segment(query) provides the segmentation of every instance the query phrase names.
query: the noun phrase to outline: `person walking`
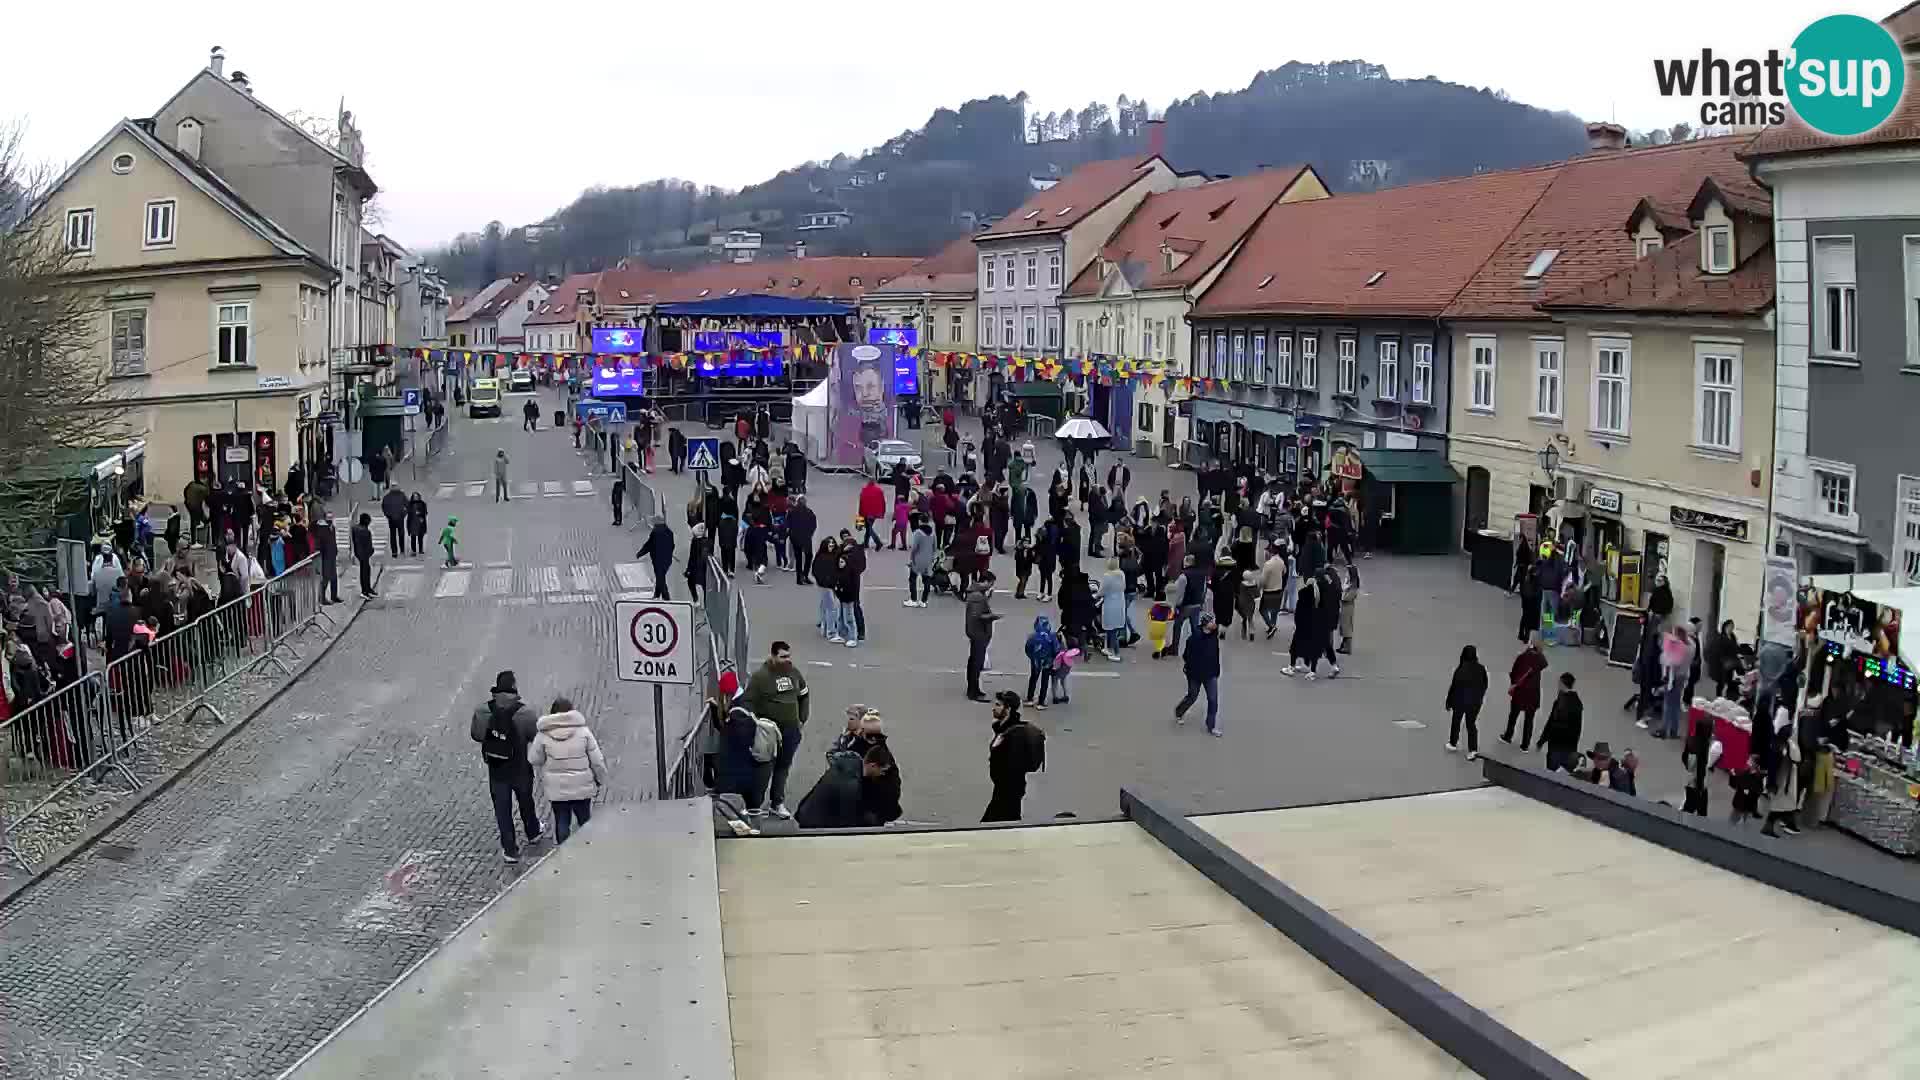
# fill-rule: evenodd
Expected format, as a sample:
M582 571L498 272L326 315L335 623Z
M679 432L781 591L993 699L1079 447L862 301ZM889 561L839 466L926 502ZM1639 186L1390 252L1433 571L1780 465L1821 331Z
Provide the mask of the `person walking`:
M534 399L530 398L523 404L523 431L536 431L539 413L539 406Z
M1030 663L1029 679L1024 704L1039 710L1047 709L1052 689L1053 675L1062 645L1047 616L1035 616L1033 628L1024 645L1024 651Z
M903 602L903 606L925 608L931 592L930 577L935 559L936 549L931 523L923 516L916 513L910 519L912 527L907 544L909 587L909 597Z
M1540 704L1542 677L1549 664L1541 650L1540 634L1536 630L1529 638L1527 646L1516 657L1510 669L1510 710L1505 730L1500 738L1503 743L1512 744L1516 721L1524 716L1520 748L1523 752L1531 749L1534 718Z
M1449 753L1457 751L1463 723L1467 734L1467 761L1478 759L1478 740L1477 719L1483 704L1488 685L1488 676L1485 668L1478 659L1476 646L1465 645L1446 695L1445 706L1451 716L1448 740L1445 747Z
M363 511L350 531L350 539L352 554L359 564L360 590L363 598L372 598L376 595L372 584L371 561L374 555L374 542L371 527L371 516Z
M992 611L990 599L994 582L993 574L988 571L980 574L970 585L965 594L964 624L968 647L966 670L967 697L972 701L984 702L988 700L981 688L980 684L993 634L993 624L1001 617ZM1018 695L1012 695L1017 709Z
M624 500L626 489L625 471L621 471L615 475L611 492L611 507L614 527L621 527L623 523Z
M1583 715L1583 703L1574 689L1576 681L1573 672L1563 672L1559 677L1560 690L1540 734L1540 745L1545 751L1545 764L1548 771L1571 772L1579 752Z
M1199 615L1182 653L1187 690L1174 709L1175 724L1184 725L1186 712L1203 691L1206 698L1206 728L1209 734L1220 738L1224 733L1218 721L1218 680L1221 672L1219 624L1212 614L1203 611Z
M794 567L797 584L804 585L809 583L815 565L814 538L818 525L817 517L803 493L792 496L786 519L787 534L794 553Z
M1043 769L1045 762L1045 737L1043 732L1022 718L1020 712L1021 700L1018 693L1009 690L996 693L992 707L992 737L989 747L989 777L992 784L992 795L981 820L985 822L1018 821L1021 817L1028 774Z
M1289 646L1289 664L1282 669L1282 675L1303 674L1310 680L1317 678L1317 663L1326 650L1319 638L1323 622L1320 610L1323 594L1320 578L1303 574L1293 608L1294 630Z
M1208 578L1205 568L1197 564L1193 554L1183 554L1183 564L1180 574L1169 586L1169 600L1175 612L1167 645L1155 657L1160 658L1180 655L1180 646L1185 631L1192 628L1193 622L1205 608Z
M1267 558L1260 568L1258 585L1259 597L1259 612L1265 626L1265 638L1270 641L1277 632L1279 617L1285 609L1287 574L1286 558L1279 544L1269 545Z
M438 542L445 552L445 566L449 568L457 567L459 563L457 556L458 537L456 529L459 523L457 517L449 517L439 537Z
M739 514L732 492L723 492L719 500L718 514L712 534L717 542L719 562L722 571L731 579L736 569L736 557L740 529Z
M1541 619L1543 588L1537 567L1530 567L1521 581L1519 590L1520 604L1518 639L1523 642L1540 629Z
M667 438L670 462L670 472L677 475L684 472L687 459L687 437L676 427L669 429Z
M1704 647L1704 661L1707 675L1715 684L1717 698L1734 698L1739 682L1739 644L1734 620L1723 621L1718 633L1709 637Z
M407 511L409 507L409 498L397 489L389 489L380 501L380 507L389 527L389 553L391 557L400 557L407 547L405 536Z
M416 491L407 501L406 526L412 555L419 556L423 554L424 538L428 530L428 507L422 493Z
M493 478L493 494L495 502L510 501L507 479L510 460L504 448L498 448L492 462Z
M1320 624L1316 635L1316 639L1330 665L1329 678L1338 678L1341 673L1336 642L1343 610L1344 590L1338 569L1330 564L1322 572L1316 604L1316 614Z
M768 659L750 677L746 690L746 703L755 715L772 721L780 727L780 747L773 763L769 800L771 812L776 817L787 820L793 816L785 801L789 774L802 740L804 727L810 716L810 692L805 677L794 665L792 647L788 642L777 640L771 644Z
M320 559L321 579L321 604L337 604L343 602L339 596L337 567L338 547L338 536L331 510L323 507L319 521L314 530L315 546Z
M500 670L490 691L489 700L476 707L471 719L470 736L479 746L488 771L489 790L505 862L518 863L520 849L514 829L513 811L517 802L528 845L539 841L541 829L533 796L534 775L529 748L537 733L537 718L521 700L514 671Z
M675 543L673 534L664 515L656 515L647 538L634 557L649 559L654 580L653 599L666 600L670 599L667 581L673 559Z
M869 477L858 496L858 511L864 531L862 543L876 549L885 547L875 530L875 524L885 516L887 508L886 494L876 479Z
M1126 576L1117 557L1109 557L1099 583L1100 622L1104 638L1103 657L1111 662L1119 662L1119 649L1127 628L1128 605L1126 590Z
M1033 557L1039 581L1038 602L1044 604L1052 602L1058 560L1058 553L1063 535L1063 525L1056 519L1049 519L1035 534L1033 546Z
M839 643L845 640L839 631L839 605L835 587L838 575L838 539L831 534L823 538L813 558L811 580L818 588L818 606L817 629L831 643Z
M527 753L531 767L538 771L552 814L556 845L566 843L575 823L583 826L591 819L591 803L607 782L608 772L602 750L583 716L566 696L555 697L550 712L536 720L536 734Z

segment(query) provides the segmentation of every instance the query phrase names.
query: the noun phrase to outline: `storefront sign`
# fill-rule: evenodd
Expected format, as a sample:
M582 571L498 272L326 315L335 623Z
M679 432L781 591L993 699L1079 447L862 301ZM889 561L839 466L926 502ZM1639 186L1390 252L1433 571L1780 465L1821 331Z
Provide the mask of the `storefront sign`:
M1676 505L1670 508L1670 521L1674 526L1742 542L1748 541L1748 521L1693 509Z
M1588 506L1595 510L1617 514L1621 512L1623 503L1621 494L1617 490L1597 488L1589 488L1588 499Z
M1321 422L1317 418L1307 417L1296 417L1294 424L1296 433L1303 436L1310 436L1318 433L1321 428Z
M1330 472L1333 477L1343 480L1359 481L1364 475L1364 466L1357 454L1350 445L1338 444L1334 450L1330 466Z
M1242 421L1245 417L1245 410L1242 408L1229 408L1227 411L1228 418L1235 421Z
M249 461L250 457L248 446L229 446L224 449L223 457L226 462L244 463Z
M262 375L257 378L257 387L263 389L273 389L286 388L291 385L290 377L282 375Z

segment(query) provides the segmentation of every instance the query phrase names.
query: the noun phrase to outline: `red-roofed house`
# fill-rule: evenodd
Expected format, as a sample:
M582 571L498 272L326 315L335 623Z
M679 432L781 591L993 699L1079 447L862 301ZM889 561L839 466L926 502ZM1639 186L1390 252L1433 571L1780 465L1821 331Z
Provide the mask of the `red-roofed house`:
M1275 205L1328 197L1328 190L1309 166L1289 166L1152 194L1139 204L1088 264L1071 280L1061 299L1068 357L1113 356L1181 370L1181 343L1193 298L1210 285L1261 218ZM1186 424L1178 415L1177 401L1186 398L1164 380L1150 386L1120 380L1111 388L1095 385L1089 401L1090 414L1126 443L1147 442L1159 454L1187 439Z
M1449 459L1465 476L1463 543L1471 546L1482 528L1507 536L1518 514L1534 514L1601 566L1602 595L1609 604L1644 601L1659 573L1666 572L1679 610L1712 622L1722 612L1749 624L1762 570L1772 403L1770 291L1757 287L1770 261L1769 198L1737 156L1751 137L1723 137L1635 149L1610 148L1611 125L1589 125L1597 149L1561 164L1543 197L1445 309L1453 348ZM1640 557L1639 584L1623 573L1622 556Z
M972 236L962 236L886 283L865 293L860 306L862 322L868 327L904 327L914 329L922 347L940 351L972 352L975 347L977 264ZM952 397L951 379L970 373L950 365L942 378L930 379L922 363L922 384L936 401Z
M571 275L554 287L523 324L526 351L539 353L581 351L589 349L589 335L584 329L601 275L597 272Z
M1080 273L1138 204L1151 194L1205 182L1203 175L1181 176L1159 155L1160 129L1157 123L1148 155L1088 163L1077 168L1048 189L1037 192L1012 213L972 238L979 258L979 348L984 352L1030 355L1061 355L1062 325L1058 301L1067 283Z
M1881 21L1907 52L1905 96L1886 122L1865 135L1842 139L1825 136L1796 121L1761 133L1743 155L1762 183L1772 188L1780 330L1775 369L1779 386L1771 459L1774 536L1753 540L1795 560L1801 573L1893 573L1898 584L1920 587L1920 443L1912 419L1920 414L1920 4L1910 4Z
M1410 551L1448 550L1452 476L1445 459L1447 337L1438 316L1546 190L1556 171L1549 166L1271 206L1192 309L1194 384L1188 458L1244 463L1276 475L1320 479L1330 470L1357 483L1369 528L1389 523L1382 545Z

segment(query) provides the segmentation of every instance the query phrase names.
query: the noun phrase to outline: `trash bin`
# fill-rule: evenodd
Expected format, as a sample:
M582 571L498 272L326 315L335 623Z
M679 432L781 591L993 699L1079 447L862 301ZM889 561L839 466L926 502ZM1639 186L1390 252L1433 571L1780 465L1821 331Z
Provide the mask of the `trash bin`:
M556 428L564 428L565 424L565 411L560 409L556 409L553 415L553 423Z

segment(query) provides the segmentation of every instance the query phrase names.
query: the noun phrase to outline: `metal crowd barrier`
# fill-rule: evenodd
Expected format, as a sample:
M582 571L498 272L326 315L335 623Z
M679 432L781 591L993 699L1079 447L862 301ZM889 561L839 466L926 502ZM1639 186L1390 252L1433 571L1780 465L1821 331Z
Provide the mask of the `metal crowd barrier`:
M662 512L662 504L657 493L643 477L643 473L632 463L623 464L626 498L634 519L642 528L650 527L654 517Z
M440 424L431 430L427 442L427 457L430 461L446 450L449 439L450 424L443 418Z
M270 581L149 643L137 632L131 650L59 689L0 725L0 738L6 748L5 781L9 784L63 779L24 813L0 824L0 845L30 873L34 868L14 840L16 832L82 781L118 776L133 791L140 786L131 766L137 744L163 725L189 722L202 711L223 725L227 721L212 693L243 675L269 670L281 678L291 678L295 641L308 632L325 632L337 624L322 606L319 558L311 556Z

